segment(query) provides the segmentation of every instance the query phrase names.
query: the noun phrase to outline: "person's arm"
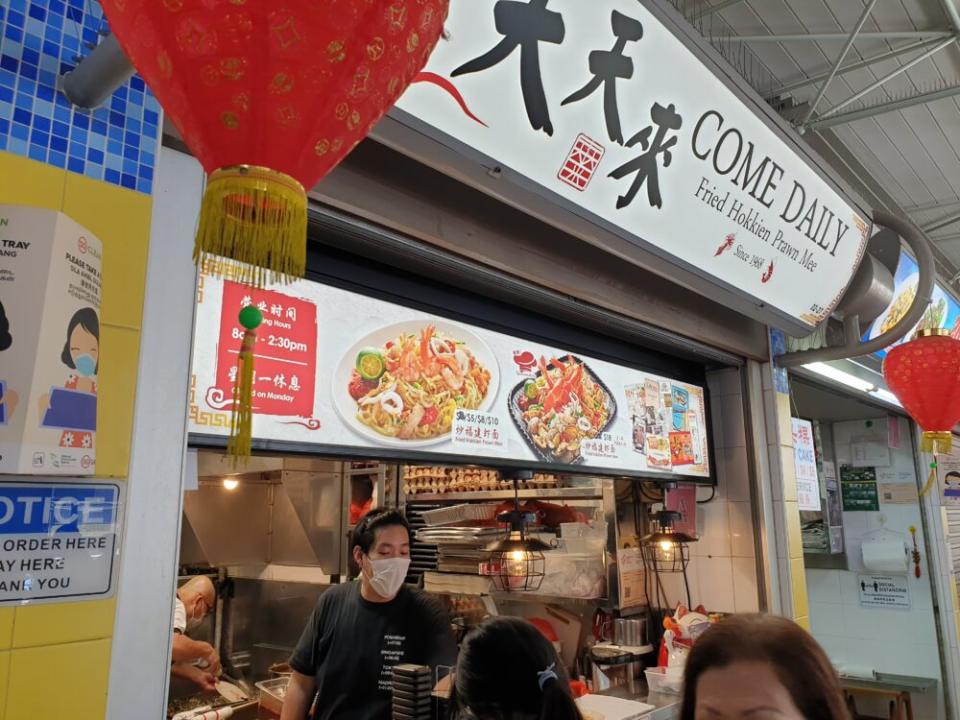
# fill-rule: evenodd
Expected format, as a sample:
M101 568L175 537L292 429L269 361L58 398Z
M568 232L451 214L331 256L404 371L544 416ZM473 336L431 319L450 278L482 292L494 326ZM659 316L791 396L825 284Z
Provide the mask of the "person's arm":
M445 668L450 668L452 673L455 666L458 652L449 617L437 601L425 594L420 597L423 604L424 647L425 651L424 664L429 665L434 672L438 667ZM449 675L438 682L435 689L439 691L449 690Z
M191 662L198 659L207 662L209 672L218 673L221 666L219 657L215 649L209 643L194 640L180 633L174 633L171 658L174 663Z
M216 679L213 674L194 665L187 663L174 663L171 667L171 675L189 680L199 687L204 692L212 693L216 691Z
M281 712L280 720L305 720L316 691L316 685L314 677L308 676L293 670L289 681Z

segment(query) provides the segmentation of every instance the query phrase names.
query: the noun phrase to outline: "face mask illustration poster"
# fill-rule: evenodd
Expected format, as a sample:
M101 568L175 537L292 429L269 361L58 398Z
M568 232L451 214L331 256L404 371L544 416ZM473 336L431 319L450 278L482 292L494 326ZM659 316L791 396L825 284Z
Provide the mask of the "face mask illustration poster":
M17 205L0 205L0 473L59 475L90 475L94 473L98 374L100 366L100 316L102 244L95 236L61 212Z

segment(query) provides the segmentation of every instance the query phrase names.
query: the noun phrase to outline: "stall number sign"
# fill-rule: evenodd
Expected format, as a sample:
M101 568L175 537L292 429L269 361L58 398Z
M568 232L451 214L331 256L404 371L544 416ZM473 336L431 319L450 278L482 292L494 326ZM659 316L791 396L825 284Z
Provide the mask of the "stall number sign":
M627 240L715 283L776 309L781 318L802 329L818 326L837 304L863 255L869 224L798 155L798 149L772 130L637 0L470 0L451 4L445 28L449 36L438 43L425 71L397 103L396 119L463 153L475 152L535 183L540 193Z
M874 608L896 608L909 609L911 605L908 580L906 575L858 575L860 606Z
M0 604L110 597L114 591L114 560L118 542L121 493L119 485L112 483L0 483Z

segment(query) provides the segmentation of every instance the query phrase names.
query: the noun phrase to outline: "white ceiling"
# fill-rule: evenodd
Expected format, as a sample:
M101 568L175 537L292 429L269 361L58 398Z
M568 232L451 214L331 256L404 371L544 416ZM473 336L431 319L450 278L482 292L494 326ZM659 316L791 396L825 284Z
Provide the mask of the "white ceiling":
M820 130L830 144L841 143L921 229L950 216L960 216L960 48L955 41L840 111L848 112L955 87L958 94ZM782 86L829 71L845 45L844 39L730 42L729 35L851 34L869 0L673 0L674 4L700 29L763 95ZM932 31L955 31L946 8L949 2L960 8L960 0L878 0L862 27L861 33ZM834 77L818 105L814 119L929 49L924 48ZM921 41L916 38L878 38L869 36L856 39L844 61L845 65ZM928 234L955 269L960 267L960 221ZM779 95L796 109L788 111L794 121L804 118L806 104L814 100L823 81ZM722 8L713 13L706 9L712 7Z

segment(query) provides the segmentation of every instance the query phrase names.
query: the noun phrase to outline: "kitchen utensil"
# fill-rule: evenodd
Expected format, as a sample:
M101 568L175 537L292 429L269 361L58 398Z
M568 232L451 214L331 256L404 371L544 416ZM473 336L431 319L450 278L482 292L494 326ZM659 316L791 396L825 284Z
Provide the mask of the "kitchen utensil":
M287 689L288 678L282 677L274 679L255 683L256 687L260 690L260 696L259 703L260 707L279 716L281 712Z
M233 682L222 679L216 683L216 690L224 699L231 703L241 702L248 699L249 695L245 692Z

